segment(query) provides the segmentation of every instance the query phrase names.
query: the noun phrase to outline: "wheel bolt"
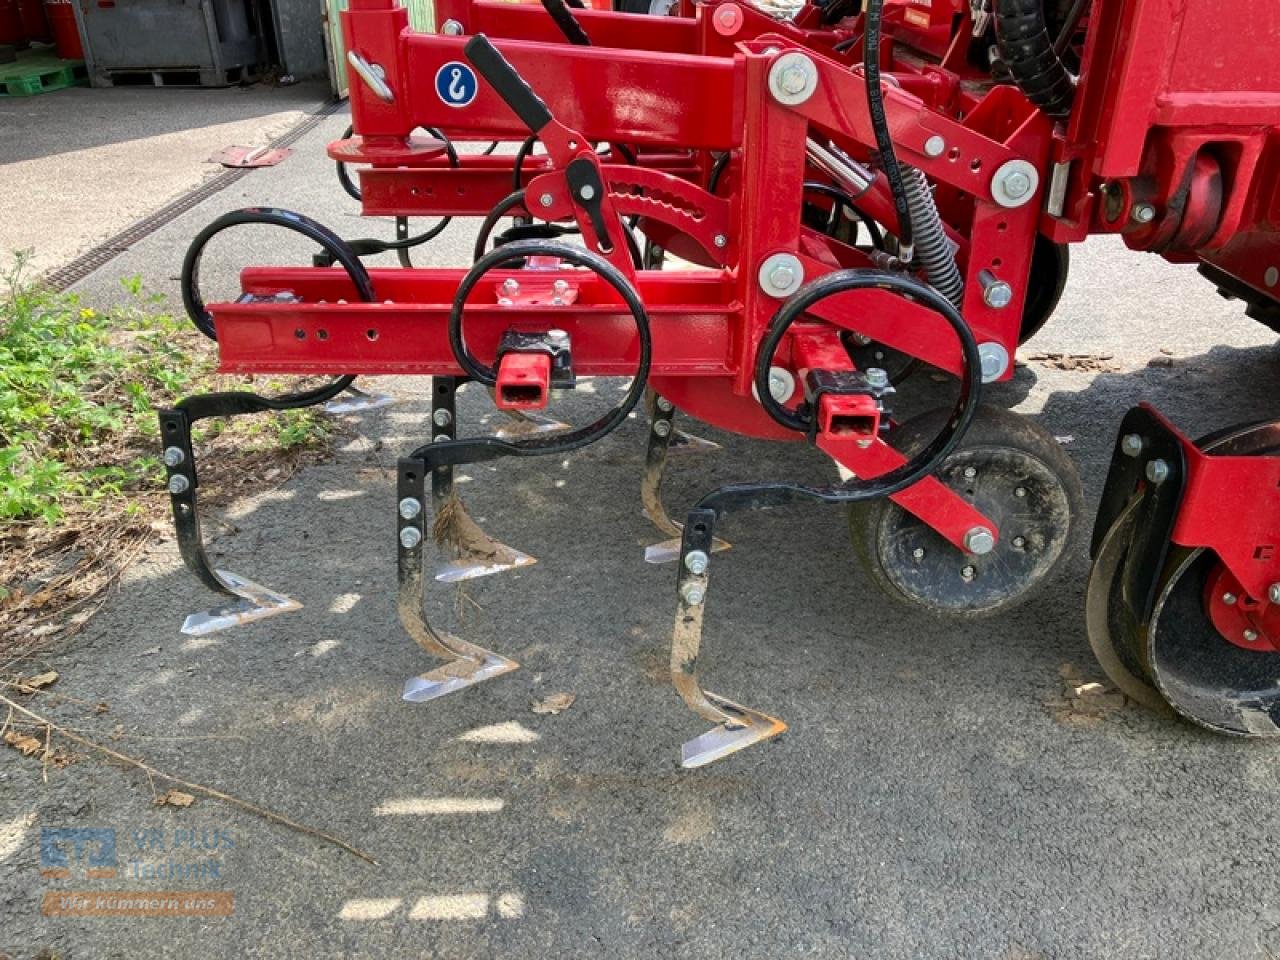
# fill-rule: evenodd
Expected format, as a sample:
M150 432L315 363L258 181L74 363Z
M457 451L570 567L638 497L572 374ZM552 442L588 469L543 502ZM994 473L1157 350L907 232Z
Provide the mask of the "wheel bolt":
M991 531L985 527L977 526L966 532L964 539L965 549L970 553L977 555L984 555L989 553L994 549L995 540Z
M923 559L925 555L925 550L920 547L916 547L912 552L912 558L918 561Z
M970 466L963 469L963 476L967 479L972 479L976 478L977 474L976 468Z
M1020 549L1024 548L1026 545L1026 541L1024 537L1020 536L1015 536L1012 541L1014 547Z
M1027 496L1027 492L1026 488L1022 487L1017 487L1014 491L1015 497L1020 498L1024 498Z
M973 579L976 574L976 568L971 565L965 565L961 570L962 579L969 580Z

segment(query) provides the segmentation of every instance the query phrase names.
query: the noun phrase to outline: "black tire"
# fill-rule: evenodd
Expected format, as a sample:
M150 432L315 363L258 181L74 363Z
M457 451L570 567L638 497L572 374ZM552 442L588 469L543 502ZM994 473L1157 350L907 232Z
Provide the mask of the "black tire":
M891 598L943 618L976 619L1003 613L1028 601L1053 579L1071 553L1083 507L1083 496L1077 470L1050 433L1030 418L994 406L982 405L964 438L935 475L963 495L1000 526L1000 541L989 555L965 555L888 498L851 506L849 518L854 551L876 585ZM909 457L937 433L948 413L939 409L914 418L895 429L894 446ZM978 473L975 479L966 478L963 471L972 465ZM961 577L965 568L975 571L970 578ZM916 559L914 550L922 551L923 559Z

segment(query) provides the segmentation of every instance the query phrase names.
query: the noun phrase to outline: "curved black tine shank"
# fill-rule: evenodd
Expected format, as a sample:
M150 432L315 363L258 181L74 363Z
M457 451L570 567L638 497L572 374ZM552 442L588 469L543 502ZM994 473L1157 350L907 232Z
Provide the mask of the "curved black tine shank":
M198 480L192 437L192 424L201 419L296 408L325 402L349 386L352 378L345 377L314 390L271 399L245 392L216 393L187 398L175 407L158 411L160 425L163 461L165 465L177 540L184 563L206 587L235 600L206 611L190 614L184 621L182 632L189 635L204 635L299 608L301 604L285 595L264 587L232 572L213 568L205 551L198 510Z

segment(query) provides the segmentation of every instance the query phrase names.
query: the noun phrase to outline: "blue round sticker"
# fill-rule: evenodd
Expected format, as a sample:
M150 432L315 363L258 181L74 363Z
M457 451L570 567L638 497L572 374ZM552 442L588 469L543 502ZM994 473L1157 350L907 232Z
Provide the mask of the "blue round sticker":
M478 80L473 70L466 64L455 61L444 63L435 76L435 88L438 96L442 102L451 107L465 107L473 101L478 91Z

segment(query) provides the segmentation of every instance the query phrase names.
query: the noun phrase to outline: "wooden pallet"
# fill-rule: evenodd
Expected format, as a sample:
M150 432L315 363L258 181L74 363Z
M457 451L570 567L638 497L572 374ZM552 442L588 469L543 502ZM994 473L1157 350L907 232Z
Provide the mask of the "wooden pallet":
M52 55L40 54L20 54L16 63L0 64L0 97L26 97L79 85L87 85L87 71L83 61L62 60Z

